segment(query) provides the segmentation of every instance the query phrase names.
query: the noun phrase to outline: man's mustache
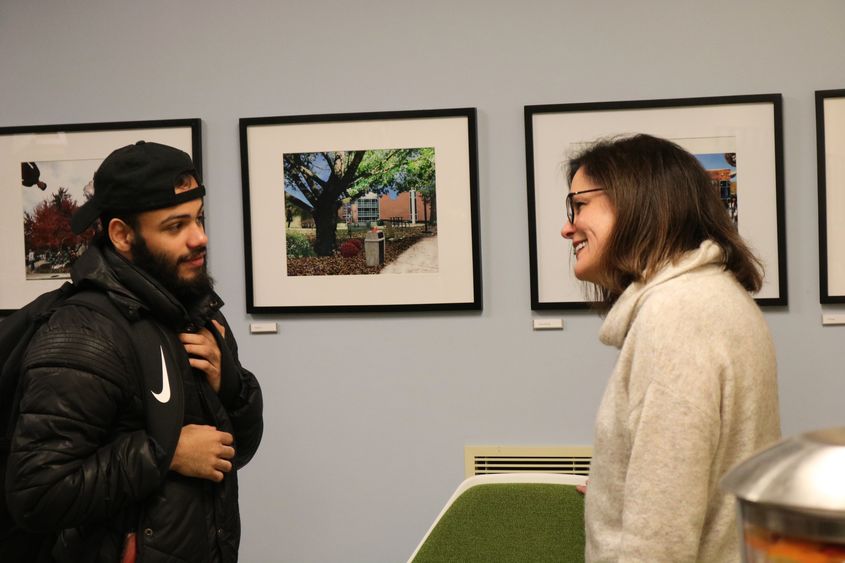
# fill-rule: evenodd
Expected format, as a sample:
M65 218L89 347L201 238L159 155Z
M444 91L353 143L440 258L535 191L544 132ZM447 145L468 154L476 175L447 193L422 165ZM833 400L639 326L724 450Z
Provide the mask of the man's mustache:
M206 247L202 247L194 251L189 254L182 257L179 259L179 263L191 261L206 255Z

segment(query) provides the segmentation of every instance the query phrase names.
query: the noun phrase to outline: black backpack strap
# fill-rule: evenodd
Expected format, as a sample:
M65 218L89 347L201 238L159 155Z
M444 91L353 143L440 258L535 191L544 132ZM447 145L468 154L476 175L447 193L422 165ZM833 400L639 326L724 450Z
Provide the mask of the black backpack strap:
M0 414L0 446L5 451L8 447L8 438L13 429L16 416L22 360L30 341L35 333L63 301L76 290L72 284L66 281L60 288L43 294L5 319L0 324Z
M19 383L23 358L34 334L64 300L75 292L76 288L69 282L65 282L60 288L43 294L5 319L0 324L0 479L5 477L12 435L18 417L21 388ZM0 561L24 561L38 563L53 561L49 551L55 541L56 534L34 532L20 528L9 513L4 488L0 488Z
M184 418L184 395L181 371L176 362L177 352L171 339L153 320L143 315L139 319L131 321L121 314L105 293L97 291L81 291L67 299L67 303L80 305L98 312L110 319L125 332L132 345L132 353L141 374L140 385L144 407L146 430L167 455L161 467L166 470L169 466L179 438Z

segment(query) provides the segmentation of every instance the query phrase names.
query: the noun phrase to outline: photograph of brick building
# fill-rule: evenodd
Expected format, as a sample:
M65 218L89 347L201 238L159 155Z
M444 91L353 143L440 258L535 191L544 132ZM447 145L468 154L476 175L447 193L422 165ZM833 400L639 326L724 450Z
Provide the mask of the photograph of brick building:
M363 224L380 221L390 224L430 224L434 221L433 208L430 201L426 203L420 191L412 190L408 192L390 193L379 195L371 192L361 197L354 202L346 202L339 211L339 217L342 222L354 224Z

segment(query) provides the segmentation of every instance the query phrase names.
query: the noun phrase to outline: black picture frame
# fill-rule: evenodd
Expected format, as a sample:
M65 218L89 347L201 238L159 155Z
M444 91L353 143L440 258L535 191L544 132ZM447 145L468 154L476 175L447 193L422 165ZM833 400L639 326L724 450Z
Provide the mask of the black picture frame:
M242 175L246 296L248 314L482 310L478 190L476 108L447 109L241 118L239 123ZM427 240L432 254L419 266L395 275L364 268L348 266L366 255L367 241L357 255L339 248L340 244L363 236L360 230L373 217L384 245L380 250L388 261L401 240ZM413 182L386 175L376 191L362 192L364 184L353 183L337 193L341 175L332 176L327 162L345 158L344 179L357 177L378 183L363 172L365 164L395 157L418 163L417 170L428 164L428 175L408 172L410 168L389 168L404 178L427 178L414 193L396 188ZM385 197L402 199L407 192L409 215L381 217L390 202ZM322 174L332 185L295 184ZM342 262L338 249L352 262ZM424 215L420 232L420 207ZM341 214L346 225L338 225ZM336 212L327 208L338 205Z
M820 304L845 304L845 232L840 221L830 220L829 210L842 208L845 203L845 89L815 91L817 151L819 242Z
M637 133L646 133L674 140L701 158L714 154L733 152L736 159L743 182L738 198L734 181L732 194L740 231L764 263L764 288L754 297L758 304L768 306L788 305L787 287L783 174L782 94L751 95L558 104L530 105L524 107L526 155L529 255L532 310L581 310L591 308L582 283L575 278L568 259L572 251L559 235L564 219L564 198L568 190L563 168L568 154L600 138Z
M78 205L85 196L83 182L90 181L97 166L113 150L142 140L153 141L175 146L190 153L200 174L202 170L201 120L197 118L0 127L0 177L3 181L5 205L0 210L0 234L4 243L0 248L0 314L8 314L18 309L42 293L59 287L69 276L69 264L84 243L74 249L65 248L66 238L61 239L61 244L50 241L48 237L33 237L31 230L28 244L25 232L25 212L33 211L40 202L51 197L67 198L71 205ZM34 240L41 240L38 256L42 261L35 258ZM69 229L64 227L54 232L63 233ZM36 172L24 172L25 165ZM32 259L26 249L27 245L33 253ZM64 188L65 196L56 190Z

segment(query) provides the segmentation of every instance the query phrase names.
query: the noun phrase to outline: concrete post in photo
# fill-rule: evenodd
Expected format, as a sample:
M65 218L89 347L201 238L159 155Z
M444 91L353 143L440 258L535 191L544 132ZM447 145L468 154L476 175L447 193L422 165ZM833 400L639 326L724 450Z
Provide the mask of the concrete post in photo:
M364 244L366 266L379 266L384 264L384 254L385 242L383 232L374 229L366 233Z

